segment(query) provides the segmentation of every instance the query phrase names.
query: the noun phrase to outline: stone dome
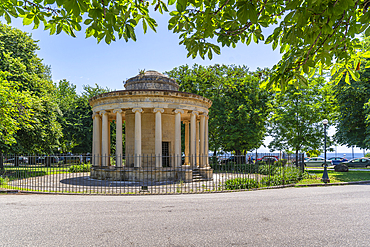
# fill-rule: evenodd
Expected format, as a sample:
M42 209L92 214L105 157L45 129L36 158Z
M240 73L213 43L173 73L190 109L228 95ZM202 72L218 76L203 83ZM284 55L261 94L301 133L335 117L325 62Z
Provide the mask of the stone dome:
M169 77L158 72L156 71L150 70L131 78L126 81L125 85L124 85L126 90L144 90L148 89L155 90L161 90L178 91L179 87L179 86L175 80L170 78Z

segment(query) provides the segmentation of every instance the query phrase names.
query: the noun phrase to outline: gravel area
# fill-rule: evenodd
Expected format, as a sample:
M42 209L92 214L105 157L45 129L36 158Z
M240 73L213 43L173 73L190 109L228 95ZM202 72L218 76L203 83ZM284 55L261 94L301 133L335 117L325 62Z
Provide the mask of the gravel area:
M221 191L225 188L222 187L226 180L239 177L246 178L256 178L256 174L219 173L215 173L212 180L191 182L187 183L183 182L159 182L155 183L145 182L99 180L90 178L89 173L66 173L62 174L58 174L48 175L12 181L7 184L14 189L43 192L72 193L97 194L137 194L144 193L155 194L178 193L197 193L217 191Z

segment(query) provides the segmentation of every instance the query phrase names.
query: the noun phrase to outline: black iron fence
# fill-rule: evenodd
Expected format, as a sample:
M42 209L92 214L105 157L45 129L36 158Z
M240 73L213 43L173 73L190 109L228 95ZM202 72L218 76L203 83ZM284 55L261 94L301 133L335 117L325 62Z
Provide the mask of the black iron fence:
M47 156L27 155L0 155L0 187L4 188L27 191L65 193L102 194L156 194L179 193L197 193L252 189L263 187L294 184L300 180L309 176L304 170L303 153L298 156L285 154L255 154L242 156L228 155L207 157L203 156L190 157L160 156L149 155L125 157L105 156L93 157L89 155L51 155Z

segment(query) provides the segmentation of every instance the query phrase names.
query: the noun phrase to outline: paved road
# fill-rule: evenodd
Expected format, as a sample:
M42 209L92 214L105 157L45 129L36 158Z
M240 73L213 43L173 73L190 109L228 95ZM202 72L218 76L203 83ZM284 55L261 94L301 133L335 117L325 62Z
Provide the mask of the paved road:
M370 246L370 185L351 185L345 186L302 188L290 188L271 190L214 194L139 196L18 195L0 195L0 206L2 214L0 218L0 246L337 246Z

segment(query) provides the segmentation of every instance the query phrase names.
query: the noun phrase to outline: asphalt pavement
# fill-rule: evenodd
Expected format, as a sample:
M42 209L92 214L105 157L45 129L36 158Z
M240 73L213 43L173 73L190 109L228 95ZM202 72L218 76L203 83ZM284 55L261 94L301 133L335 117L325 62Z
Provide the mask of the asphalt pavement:
M359 185L278 189L225 193L179 195L121 196L44 195L28 194L0 195L1 220L0 225L0 246L337 246L370 246L369 224L370 220L370 185Z

